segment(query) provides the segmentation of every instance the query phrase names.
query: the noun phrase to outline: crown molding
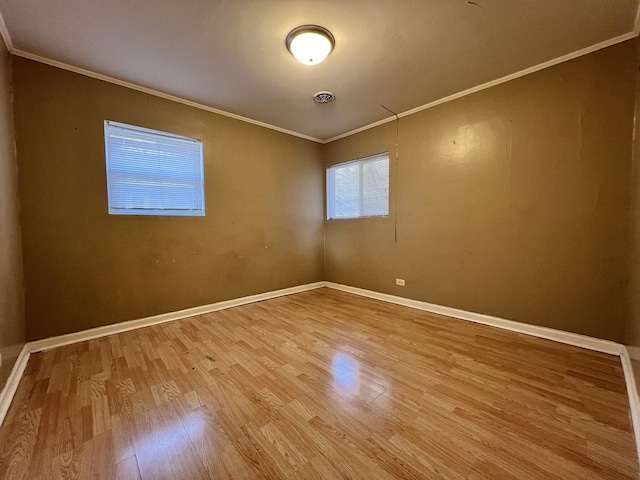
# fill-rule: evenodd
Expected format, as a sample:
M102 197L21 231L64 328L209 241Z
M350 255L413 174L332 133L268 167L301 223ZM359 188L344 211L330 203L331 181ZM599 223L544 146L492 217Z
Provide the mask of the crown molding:
M631 32L585 48L553 59L523 70L445 97L412 109L398 114L399 119L422 111L492 87L536 72L556 65L588 54L598 50L612 46L638 36L638 30L639 20L637 16L636 21L636 30ZM331 138L322 142L326 144L361 132L396 120L396 117L392 116ZM638 12L640 16L640 7Z
M196 102L112 77L14 48L9 32L1 12L0 13L0 32L9 53L21 57L103 81L121 86L210 112L307 140L322 144L327 144L396 120L396 117L392 116L324 140L255 120L218 109ZM398 114L399 119L492 87L588 54L609 47L636 37L640 34L640 0L639 2L633 31L553 59L486 83L447 96Z
M323 144L323 140L252 119L218 109L196 102L149 88L125 81L109 76L54 60L14 48L9 52L16 56L31 60L99 80L138 91L158 97L210 112L255 125L307 140Z
M0 11L0 34L3 40L7 50L10 54L14 49L13 44L10 36L3 16Z

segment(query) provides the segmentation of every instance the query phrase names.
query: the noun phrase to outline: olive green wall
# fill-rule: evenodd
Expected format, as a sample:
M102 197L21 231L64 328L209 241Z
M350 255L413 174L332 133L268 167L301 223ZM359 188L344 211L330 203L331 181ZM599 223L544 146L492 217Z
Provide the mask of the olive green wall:
M14 56L15 107L26 297L27 336L31 340L323 280L323 166L319 144ZM164 217L118 216L108 215L104 150L103 121L107 119L202 139L204 150L206 217Z
M13 119L10 59L4 45L0 40L0 351L3 360L0 369L0 390L4 386L17 357L25 341L25 328L22 259L19 217L19 205Z
M399 119L399 164L394 166L396 124L389 123L324 145L326 166L388 150L392 159L390 192L391 210L389 218L325 221L325 280L438 304L622 342L625 330L627 270L630 220L631 160L636 62L634 41L629 41ZM406 287L395 286L395 278L406 279ZM394 234L397 221L397 242Z

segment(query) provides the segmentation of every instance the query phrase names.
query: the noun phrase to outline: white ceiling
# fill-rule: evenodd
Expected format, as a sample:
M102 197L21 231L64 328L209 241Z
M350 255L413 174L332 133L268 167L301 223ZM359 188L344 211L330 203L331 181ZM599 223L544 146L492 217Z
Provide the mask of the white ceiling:
M381 120L391 115L380 104L400 113L604 42L611 44L634 35L639 0L262 0L0 0L0 12L4 19L12 53L56 61L178 97L321 140L325 140ZM316 66L302 66L285 49L285 37L292 28L309 22L327 27L336 37L336 48L324 63ZM333 104L317 105L311 95L320 90L332 90L337 98Z

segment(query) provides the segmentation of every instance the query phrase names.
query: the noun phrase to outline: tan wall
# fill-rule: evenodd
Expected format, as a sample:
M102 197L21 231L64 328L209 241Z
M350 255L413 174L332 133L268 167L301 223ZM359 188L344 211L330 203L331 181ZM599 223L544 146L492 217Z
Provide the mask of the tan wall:
M631 225L631 238L629 250L629 263L628 314L625 343L632 346L640 347L640 72L636 71L636 86L633 147L632 192ZM636 41L636 64L640 63L640 37Z
M0 389L3 387L19 352L25 341L23 278L21 244L19 218L19 208L13 120L10 57L4 46L0 41L0 241L0 352L3 358L3 362L0 368Z
M326 145L323 149L314 143L16 57L14 71L24 251L28 338L36 339L323 279L322 156L328 165L388 150L394 163L395 124L387 124ZM401 119L399 169L392 168L390 218L324 222L326 280L530 323L622 341L625 332L632 133L636 44L627 42ZM107 214L102 120L109 119L204 139L207 214L205 218L112 217ZM407 280L405 288L393 285L396 276ZM398 215L393 214L397 194ZM398 238L394 241L396 218Z
M323 272L323 168L319 144L16 57L14 64L16 126L24 245L27 333L30 340L322 280ZM103 133L103 120L107 119L175 133L204 140L206 217L108 216Z
M383 219L335 220L325 222L325 277L330 281L519 321L621 341L625 324L633 108L634 104L635 46L633 40L400 119L399 129L399 170L391 169L391 217ZM395 125L388 124L324 145L325 164L329 165L387 150L394 156ZM394 199L398 195L397 239L394 243ZM406 279L406 287L395 287L395 277Z

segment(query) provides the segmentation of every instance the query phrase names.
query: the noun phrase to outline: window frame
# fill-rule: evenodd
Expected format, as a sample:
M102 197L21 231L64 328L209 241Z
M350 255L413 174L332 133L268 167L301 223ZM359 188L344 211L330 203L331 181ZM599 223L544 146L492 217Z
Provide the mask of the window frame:
M108 215L143 216L204 217L206 208L205 195L204 158L204 149L203 140L172 133L124 123L110 120L104 120L105 165L106 170L107 196ZM108 135L110 126L135 132L136 131L160 137L166 137L191 142L198 147L200 178L201 208L197 209L162 208L163 209L141 208L119 208L112 206L112 200L116 196L112 192L111 171L109 166L110 162Z
M326 205L325 203L326 213L326 221L343 220L371 219L380 218L388 218L390 210L390 168L391 170L389 151L384 151L378 153L336 164L326 167L326 186L325 190L326 198ZM367 163L371 163L379 160L386 157L387 165L387 213L382 215L362 215L351 217L342 217L336 218L330 216L332 209L332 200L335 195L335 186L330 180L331 170L336 168L343 167L353 164L363 165ZM363 173L363 169L359 168L359 176L360 176L358 197L359 203L359 210L362 211L364 196L364 182L362 181Z

